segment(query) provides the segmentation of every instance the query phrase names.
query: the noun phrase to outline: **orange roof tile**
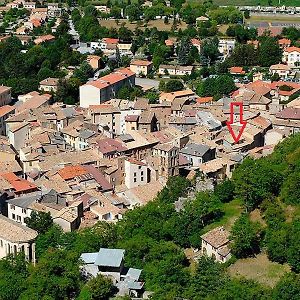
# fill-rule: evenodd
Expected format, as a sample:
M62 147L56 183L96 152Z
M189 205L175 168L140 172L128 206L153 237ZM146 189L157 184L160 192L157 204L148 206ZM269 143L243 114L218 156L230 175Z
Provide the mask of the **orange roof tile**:
M233 74L245 74L245 72L242 67L236 67L234 66L230 68L230 73Z
M213 101L213 97L200 97L196 99L197 103L201 103L200 104L204 103L208 103Z
M131 62L131 65L135 65L146 66L150 66L152 63L153 62L142 60L135 60Z
M83 175L88 173L88 172L83 166L79 165L75 166L67 166L62 169L58 171L58 174L63 178L61 179L67 180L71 179L77 176Z
M291 40L286 38L283 38L278 40L279 45L290 45L291 44Z
M291 46L293 47L289 47L285 49L285 52L291 53L292 52L299 52L300 54L300 48L298 47Z
M16 108L13 106L6 105L1 107L0 108L0 117L2 117L9 113L10 112L11 112Z
M5 173L0 175L2 176L2 177L11 184L11 185L15 190L18 194L18 192L23 192L37 189L37 186L34 184L24 179L18 177L13 173Z

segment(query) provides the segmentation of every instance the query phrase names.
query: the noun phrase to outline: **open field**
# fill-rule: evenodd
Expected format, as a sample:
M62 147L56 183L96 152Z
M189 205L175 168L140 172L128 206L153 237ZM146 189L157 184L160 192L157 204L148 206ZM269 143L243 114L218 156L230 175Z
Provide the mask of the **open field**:
M290 267L287 265L283 265L273 262L268 259L266 254L260 254L253 258L240 259L232 265L228 269L230 275L234 277L243 277L247 279L251 279L256 281L262 284L273 288L276 284L285 273L290 272Z
M300 16L289 16L281 15L275 14L277 15L269 15L251 16L250 19L246 20L247 23L254 23L269 22L273 22L292 23L300 23Z
M100 20L100 25L109 28L120 28L125 22L125 27L126 27L131 30L133 30L137 28L137 27L142 30L144 30L148 27L149 28L157 27L157 29L161 31L163 30L170 31L172 26L172 21L171 19L169 24L164 24L164 20L160 19L161 20L153 20L149 21L147 25L145 25L137 26L137 22L130 23L127 19L120 19L118 23L118 25L115 20ZM183 29L187 28L187 27L186 23L182 22L180 23L182 24L178 24L178 30L179 28Z
M224 212L224 213L223 217L219 220L209 225L204 228L203 233L208 231L214 228L219 226L223 226L228 230L230 230L235 221L240 215L242 212L242 208L241 203L240 201L235 199L235 200L230 201L229 203L225 203L222 208Z

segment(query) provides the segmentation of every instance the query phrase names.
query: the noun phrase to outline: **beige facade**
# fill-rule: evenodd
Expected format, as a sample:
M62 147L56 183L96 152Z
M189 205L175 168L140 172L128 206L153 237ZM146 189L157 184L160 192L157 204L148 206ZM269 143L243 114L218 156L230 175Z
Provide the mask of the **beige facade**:
M130 70L136 74L136 75L141 76L147 76L151 70L153 65L152 62L140 60L135 60L131 62L130 66Z
M125 184L128 189L135 188L135 187L147 184L149 182L150 178L148 178L148 169L146 164L132 159L126 159L125 162Z
M11 103L11 88L9 87L4 86L0 86L0 107Z
M26 259L34 263L36 259L35 256L35 240L37 236L37 232L18 223L14 221L9 219L2 215L0 215L0 258L3 258L10 254L16 254L21 251L24 252Z

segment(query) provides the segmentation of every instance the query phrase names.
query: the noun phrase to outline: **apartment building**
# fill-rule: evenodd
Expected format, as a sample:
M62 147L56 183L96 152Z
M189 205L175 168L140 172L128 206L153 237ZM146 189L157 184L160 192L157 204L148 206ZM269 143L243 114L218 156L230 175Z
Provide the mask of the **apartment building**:
M92 105L98 105L113 98L117 96L118 91L124 86L128 86L132 87L135 86L135 73L128 68L124 68L116 71L112 73L102 77L97 80L88 82L80 87L80 107L86 108Z

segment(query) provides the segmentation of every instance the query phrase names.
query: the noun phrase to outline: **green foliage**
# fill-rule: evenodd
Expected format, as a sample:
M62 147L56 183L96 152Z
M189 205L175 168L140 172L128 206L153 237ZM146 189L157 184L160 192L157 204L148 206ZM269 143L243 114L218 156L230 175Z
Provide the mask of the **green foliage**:
M231 246L232 253L239 257L246 257L250 255L254 255L254 254L259 252L260 237L260 233L261 229L259 223L255 223L250 220L249 215L243 213L239 218L234 224L231 231L231 238L233 242Z
M274 64L281 62L282 56L282 51L276 39L272 37L266 36L268 37L264 37L260 43L259 49L258 54L259 52L258 58L259 62L262 67L269 67Z
M82 289L80 294L78 298L78 300L105 300L109 299L109 297L113 295L114 290L113 283L111 279L103 276L100 274L98 274L97 277L93 278L87 282L85 286Z
M232 78L228 75L221 75L214 78L208 78L203 81L201 81L198 85L196 89L197 94L202 97L211 96L213 96L216 101L225 95L228 95L235 90L236 90L236 87Z
M24 255L21 253L16 256L9 256L1 260L0 261L0 299L5 300L15 300L19 299L20 294L27 288L26 281L28 274L28 263L24 259Z
M43 233L47 232L52 225L53 225L53 221L51 216L50 213L40 212L32 211L30 217L31 218L25 218L25 220L24 220L27 226L35 230L39 233Z
M243 20L243 16L241 12L236 8L232 7L220 7L215 9L214 9L209 12L209 17L213 20L214 20L219 24L239 23Z
M234 49L232 54L229 59L230 64L233 66L254 66L258 64L258 52L254 47L253 45L245 44L238 44Z
M166 82L164 89L165 92L173 92L181 90L184 88L183 83L179 80L172 79L172 80Z
M272 299L277 300L295 300L300 298L300 274L291 273L286 275L285 275L276 286L272 294Z
M234 182L235 186L235 192L237 196L244 201L245 208L248 210L251 210L259 206L262 201L272 195L278 195L282 181L282 175L276 171L273 167L268 161L264 160L255 160L248 158L235 170L232 178Z
M208 38L203 41L201 45L201 53L200 51L201 62L204 64L208 64L208 66L218 58L220 54L218 48L219 41L217 37L212 37L214 38Z
M219 200L224 203L226 203L232 200L234 196L234 185L232 181L228 179L226 179L221 183L217 184L215 188L214 193Z
M78 293L81 280L78 258L73 252L61 250L49 250L44 253L36 267L32 269L28 278L27 279L27 289L21 295L19 299L35 299L33 300L46 299L43 297L50 297L47 299L58 299L56 300L70 299L74 293Z

